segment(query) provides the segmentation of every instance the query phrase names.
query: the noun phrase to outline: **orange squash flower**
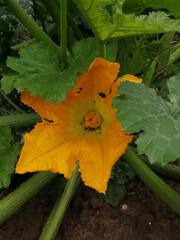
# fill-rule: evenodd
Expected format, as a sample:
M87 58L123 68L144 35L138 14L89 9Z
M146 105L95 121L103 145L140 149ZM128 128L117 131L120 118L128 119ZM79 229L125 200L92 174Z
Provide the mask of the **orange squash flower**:
M43 171L49 171L62 173L68 179L71 177L76 165L76 161L79 160L79 170L84 184L93 188L102 194L106 191L108 181L110 177L112 168L116 162L124 153L127 146L132 140L133 137L122 131L121 123L116 120L116 110L111 107L113 97L117 96L116 91L119 84L122 78L116 80L119 69L119 63L111 63L98 57L90 66L88 72L81 74L77 79L77 85L74 89L69 91L66 98L63 102L56 104L44 101L39 95L35 97L30 96L26 89L21 95L21 100L27 105L33 108L43 119L41 123L38 123L32 131L24 136L25 141L19 161L16 167L16 172L22 174L26 172ZM128 80L128 78L135 80L132 76L122 80ZM137 82L142 81L137 78Z

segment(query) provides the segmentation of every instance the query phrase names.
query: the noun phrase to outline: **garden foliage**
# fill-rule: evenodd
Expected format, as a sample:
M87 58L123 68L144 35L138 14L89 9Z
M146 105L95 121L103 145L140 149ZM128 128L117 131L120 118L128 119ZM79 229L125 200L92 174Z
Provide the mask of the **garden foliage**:
M117 120L121 122L123 130L134 135L135 143L137 147L138 154L145 154L151 163L157 163L164 165L176 160L180 155L179 147L180 143L180 66L177 62L180 55L180 45L175 41L180 37L174 33L180 33L180 5L179 0L150 0L72 0L68 0L68 25L67 56L64 62L60 56L62 37L59 32L60 19L59 10L60 0L46 1L33 1L32 16L40 28L32 29L28 24L28 18L22 21L21 15L16 14L19 20L26 26L27 30L17 46L10 47L11 40L16 33L14 28L19 23L11 10L13 1L0 0L0 64L2 76L1 83L1 89L7 94L11 93L14 89L19 92L23 92L26 88L33 97L40 95L45 102L52 102L57 104L65 100L69 90L75 89L77 77L88 70L89 66L100 54L107 60L120 63L120 72L118 77L128 74L133 74L143 79L143 83L139 84L125 81L121 83L118 89L119 95L113 101L113 107L117 109ZM0 188L8 187L10 183L10 177L13 173L19 152L19 144L13 144L13 138L10 127L5 124L0 129ZM125 184L127 177L124 173L117 171L110 180L117 179L116 174L122 176L122 182L114 181L117 188L109 187L106 200L117 206L120 200L114 201L114 194L122 193L119 186ZM49 36L43 37L42 29ZM122 170L125 165L121 164Z

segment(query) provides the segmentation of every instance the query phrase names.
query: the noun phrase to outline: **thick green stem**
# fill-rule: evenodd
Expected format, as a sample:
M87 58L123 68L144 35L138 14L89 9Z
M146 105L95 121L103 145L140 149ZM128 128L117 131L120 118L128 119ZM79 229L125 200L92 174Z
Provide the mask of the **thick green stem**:
M106 56L106 52L105 43L103 42L98 41L100 42L98 42L99 48L99 57L104 58L105 60Z
M0 119L0 127L4 126L15 127L28 126L32 126L36 124L37 122L41 122L41 117L37 114L31 113L33 114L21 114L13 115L1 116Z
M0 92L3 97L8 101L10 105L14 107L17 111L21 113L25 113L25 111L23 110L14 103L3 91L3 90L0 89Z
M171 53L168 64L169 65L173 64L179 57L180 59L180 43L176 44L174 47L174 51Z
M61 0L60 1L56 0L48 1L50 0L45 0L47 4L49 10L54 20L57 24L58 26L60 23L60 10L59 12L60 6L59 8L60 2ZM81 32L78 27L75 23L71 14L70 11L69 12L67 8L67 17L68 23L72 28L74 32L75 36L78 39L76 40L81 40L83 37L81 33Z
M124 153L124 157L126 160L134 170L139 178L143 181L146 186L159 197L162 201L179 215L180 215L180 195L176 192L168 185L153 172L151 170L138 156L130 147L128 147L125 154Z
M38 172L40 173L35 173L32 177L25 182L21 184L18 188L11 193L0 201L0 225L4 221L19 208L34 195L54 178L58 175L50 172Z
M57 201L53 209L50 214L46 223L44 227L41 235L39 239L40 240L52 240L54 239L62 221L70 202L73 196L76 189L80 182L80 175L78 171L79 167L78 163L76 167L76 168L71 178L72 179L69 179L66 185L63 195Z
M180 180L180 167L174 165L168 164L164 166L162 166L159 164L155 163L151 164L147 159L143 157L143 159L141 156L141 158L149 168L150 168L155 172L162 175L170 178L176 180Z
M42 30L32 19L24 10L17 2L16 0L4 0L4 1L14 12L16 16L19 20L31 33L34 37L41 41L43 41L49 45L51 47L57 51L59 51L59 49L57 45L52 41L46 33L42 31Z
M61 34L61 48L60 52L61 56L61 60L64 65L66 65L67 51L67 4L66 0L61 0L60 3L60 18Z
M17 51L24 46L26 46L24 45L28 43L27 42L30 43L31 41L31 43L36 41L36 39L34 38L30 40L29 41L25 42L15 45L11 46L12 49L16 51ZM48 29L47 31L48 35L52 35L53 32L54 34L55 30L56 32L57 26L54 22Z

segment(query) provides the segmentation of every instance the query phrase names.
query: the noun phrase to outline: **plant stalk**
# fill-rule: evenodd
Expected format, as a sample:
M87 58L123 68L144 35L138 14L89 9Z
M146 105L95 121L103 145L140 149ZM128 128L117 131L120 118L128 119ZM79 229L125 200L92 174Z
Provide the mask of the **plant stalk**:
M23 25L29 30L32 35L40 41L43 41L52 48L56 50L57 51L59 51L59 48L51 39L34 21L33 20L24 10L18 3L16 0L4 0L4 1L14 12L16 16Z
M51 15L54 20L54 21L58 26L60 23L60 16L58 7L55 1L56 0L45 0L46 4L47 4L48 10L49 10Z
M180 195L176 192L168 185L153 172L138 156L130 147L128 147L125 154L124 153L124 157L131 167L133 168L137 175L152 192L154 193L169 207L177 214L180 216Z
M180 59L180 42L174 46L174 50L171 54L169 60L168 65L172 65L176 60L178 60L179 57Z
M78 41L84 38L83 37L83 36L79 28L76 23L75 23L71 13L69 10L67 13L68 22L69 24L72 28L76 38Z
M99 48L99 57L104 58L105 60L106 56L106 50L105 43L100 41L98 42Z
M58 199L53 209L50 214L46 223L44 227L41 235L39 239L40 240L52 240L54 239L59 228L62 222L64 216L71 200L74 194L74 193L78 186L80 182L80 173L78 172L79 166L79 165L77 162L76 168L73 174L72 175L71 179L69 179L67 183L64 191L62 196Z
M60 49L61 61L64 66L66 65L67 51L67 1L65 0L61 0L60 3L60 18L61 34L61 47Z
M6 95L2 89L0 89L0 92L2 96L6 99L11 106L15 108L18 112L23 113L25 113L25 111L23 110L18 106Z
M11 46L11 49L15 50L16 51L17 51L21 48L27 44L27 42L30 43L31 41L31 43L36 41L36 39L34 38L32 39L27 41L16 45ZM50 35L54 32L56 31L57 27L55 23L53 23L47 30L48 35Z
M34 195L47 184L58 175L50 172L39 172L37 173L36 173L30 178L25 182L20 185L20 186L7 196L0 200L0 224L1 224L12 214L19 208Z
M5 116L1 116L0 119L0 127L6 126L13 127L29 126L33 126L34 125L38 122L41 122L41 117L37 114L31 113L33 114L26 114L22 113L24 114L9 115Z
M143 157L143 159L141 156L141 158L146 165L151 169L158 174L160 174L164 176L168 177L175 180L180 180L180 167L174 165L168 164L164 165L166 166L162 166L159 164L155 163L151 164L147 159Z

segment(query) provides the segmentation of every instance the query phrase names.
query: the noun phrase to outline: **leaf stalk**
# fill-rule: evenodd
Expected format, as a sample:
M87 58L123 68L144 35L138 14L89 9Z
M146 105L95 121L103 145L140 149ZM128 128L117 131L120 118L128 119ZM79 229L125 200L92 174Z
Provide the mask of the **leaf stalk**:
M19 20L30 32L34 37L40 41L44 41L48 45L57 51L59 51L59 48L51 39L33 20L24 10L18 3L16 0L5 0L4 2L12 9L16 16Z
M37 114L31 113L33 114L26 114L22 113L24 114L9 115L5 116L1 116L0 119L0 127L6 126L13 127L29 126L33 126L34 125L38 122L41 122L41 117Z
M106 56L106 47L104 42L100 41L98 41L99 51L99 57L104 58L105 60Z
M20 186L7 196L3 198L0 202L0 224L2 223L12 214L19 208L34 195L47 184L58 175L50 172L39 172L37 173L36 173L30 178L25 182L20 185Z
M74 194L74 193L78 186L80 182L80 173L78 172L79 166L79 165L77 162L76 168L72 175L72 176L68 181L66 185L65 189L62 196L60 196L55 205L49 216L47 221L44 227L41 235L39 239L40 240L52 240L54 239L59 228L62 222L64 216L71 200Z
M147 166L146 165L130 147L128 147L125 154L124 153L124 157L131 167L133 168L137 175L151 191L157 195L161 200L177 214L180 216L180 195L176 192L168 185L161 179Z
M18 112L23 113L25 113L25 111L23 110L18 106L6 95L2 89L0 89L0 92L2 96L6 99L11 106L15 108Z
M61 46L60 51L61 61L64 66L66 65L67 51L67 1L65 0L61 0L60 3L60 18L61 34Z

